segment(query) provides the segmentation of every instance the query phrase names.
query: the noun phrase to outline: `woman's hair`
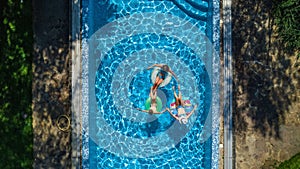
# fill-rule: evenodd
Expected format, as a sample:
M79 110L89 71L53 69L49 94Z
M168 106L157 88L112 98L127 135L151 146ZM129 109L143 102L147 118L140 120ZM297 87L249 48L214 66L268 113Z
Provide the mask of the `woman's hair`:
M149 113L152 114L153 114L153 110L151 109L149 109Z
M170 69L168 65L163 65L162 68L162 70L168 72Z
M188 120L186 117L183 117L179 119L179 123L182 124L187 124Z

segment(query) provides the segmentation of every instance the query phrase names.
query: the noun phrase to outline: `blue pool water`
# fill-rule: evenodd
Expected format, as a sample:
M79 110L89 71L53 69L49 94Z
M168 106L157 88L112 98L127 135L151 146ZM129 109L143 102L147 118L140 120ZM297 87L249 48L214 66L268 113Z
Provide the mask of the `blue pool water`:
M83 77L83 153L83 168L135 168L140 169L149 168L195 168L200 169L217 168L215 142L213 130L206 128L211 128L214 121L213 108L215 101L214 91L215 87L213 79L215 73L213 69L214 56L212 51L216 48L213 44L212 6L213 2L208 1L182 0L159 1L153 0L82 0L82 33ZM172 87L180 84L183 97L198 105L196 112L190 119L187 125L180 124L167 113L159 115L150 115L139 111L135 108L144 109L152 83L150 78L152 70L146 69L154 63L163 63L168 64L178 77L179 83L173 78L169 84L158 89L158 96L162 99L163 109L169 106L174 101Z

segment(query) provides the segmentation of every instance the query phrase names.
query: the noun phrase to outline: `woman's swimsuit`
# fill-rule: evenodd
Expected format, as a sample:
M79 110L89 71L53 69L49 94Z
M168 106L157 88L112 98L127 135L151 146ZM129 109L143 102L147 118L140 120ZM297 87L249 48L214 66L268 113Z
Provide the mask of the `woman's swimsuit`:
M167 78L168 73L166 71L160 70L160 71L157 76L159 76L159 78L165 80L166 76Z
M165 85L169 84L172 79L172 74L168 72L164 71L160 68L158 67L154 67L154 68L151 75L151 80L153 84L155 84L157 76L161 79L163 79L163 82L158 86L160 87L167 86Z
M178 110L179 108L183 108L183 106L179 105L179 107L178 105L176 109L177 113L176 116L180 118L180 117L187 116L187 112L186 114L182 114L178 115Z

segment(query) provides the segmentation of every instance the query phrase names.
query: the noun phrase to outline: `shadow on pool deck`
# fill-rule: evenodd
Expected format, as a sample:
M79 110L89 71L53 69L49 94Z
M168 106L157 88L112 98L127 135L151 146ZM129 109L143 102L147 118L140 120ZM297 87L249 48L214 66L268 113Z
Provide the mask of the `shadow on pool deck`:
M43 1L33 0L33 17L34 39L33 77L32 91L33 97L32 105L33 113L33 121L34 143L33 147L34 151L34 161L33 168L71 168L71 134L70 129L67 131L60 131L56 125L56 121L60 115L66 115L70 117L71 111L70 90L71 92L70 73L70 63L71 63L69 51L69 1L59 1L53 4L53 1Z
M242 168L248 165L257 167L261 167L267 157L279 161L284 160L288 156L292 156L295 151L300 151L296 146L294 151L292 146L287 148L288 155L277 157L271 153L267 152L260 152L263 157L258 156L247 150L253 145L246 145L252 142L257 149L260 145L257 140L263 140L266 142L280 142L284 145L283 138L283 134L286 138L286 133L282 133L281 126L300 126L300 121L297 113L299 106L299 87L300 83L299 70L299 63L296 63L296 56L293 52L289 53L285 50L276 33L276 28L271 10L272 6L271 2L259 0L249 1L233 0L232 13L233 21L233 55L234 61L233 112L236 161L237 168ZM256 161L246 162L240 159L252 158L251 154ZM241 144L245 144L243 149ZM242 164L249 163L246 165Z

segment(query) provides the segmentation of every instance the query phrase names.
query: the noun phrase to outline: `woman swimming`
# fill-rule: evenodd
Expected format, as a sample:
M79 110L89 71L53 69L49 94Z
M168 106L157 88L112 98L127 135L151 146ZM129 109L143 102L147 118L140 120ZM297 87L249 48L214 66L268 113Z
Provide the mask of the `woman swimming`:
M177 115L173 114L169 108L167 108L167 110L170 114L171 116L177 120L182 124L187 124L188 120L190 117L194 112L197 107L197 104L196 104L191 112L186 112L184 108L186 106L184 100L183 102L182 96L180 91L180 87L178 84L178 95L176 94L175 87L172 88L174 93L176 107L177 113Z
M151 99L150 108L149 110L143 110L139 108L136 108L140 111L145 112L151 114L161 114L165 112L167 110L165 109L162 111L161 112L157 111L157 90L153 90L153 87L150 88L150 93L149 95Z
M178 82L178 79L174 72L172 71L168 65L164 64L155 64L151 66L150 66L147 68L148 70L154 67L156 67L155 68L151 76L151 79L154 85L153 86L153 91L157 89L160 86L164 86L171 81L172 76L174 76Z

